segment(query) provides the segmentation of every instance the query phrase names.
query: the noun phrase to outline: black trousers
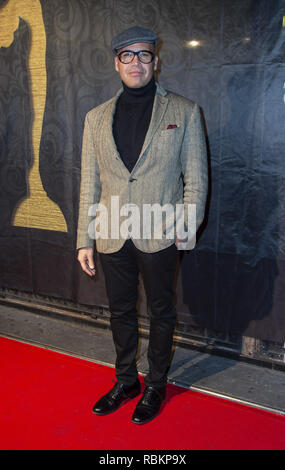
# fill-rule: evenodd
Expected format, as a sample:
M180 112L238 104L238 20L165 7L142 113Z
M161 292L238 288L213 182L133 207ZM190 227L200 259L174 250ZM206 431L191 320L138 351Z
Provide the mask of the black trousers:
M137 372L136 359L138 344L138 328L137 311L138 289L138 274L141 273L150 310L150 327L148 353L149 372L145 378L145 386L162 387L166 382L170 363L173 335L176 319L174 308L174 281L177 259L177 248L174 244L167 248L155 253L146 253L138 250L129 238L119 251L111 254L99 254L104 273L111 315L111 327L116 353L116 376L118 381L131 386L137 379Z

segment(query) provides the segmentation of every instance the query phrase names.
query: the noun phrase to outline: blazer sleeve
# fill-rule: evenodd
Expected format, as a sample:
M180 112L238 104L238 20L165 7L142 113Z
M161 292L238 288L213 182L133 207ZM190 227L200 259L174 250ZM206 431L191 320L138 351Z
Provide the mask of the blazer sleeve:
M206 201L208 189L208 175L207 152L204 130L202 125L200 109L196 103L194 103L193 110L187 125L186 128L181 151L181 161L184 184L183 202L184 204L184 222L187 227L188 225L188 204L194 204L196 207L196 233L204 218Z
M101 187L99 167L94 146L94 142L89 120L89 116L88 113L85 119L83 136L82 149L81 172L80 193L79 212L77 234L77 243L76 245L77 249L85 247L94 247L94 239L90 238L88 231L89 224L92 220L92 216L88 215L90 207L99 202L101 193Z

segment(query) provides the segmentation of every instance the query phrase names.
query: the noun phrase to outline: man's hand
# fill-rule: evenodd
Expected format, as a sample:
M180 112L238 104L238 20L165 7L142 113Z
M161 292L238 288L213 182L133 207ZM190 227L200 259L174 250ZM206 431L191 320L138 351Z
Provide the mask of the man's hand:
M185 241L181 239L180 240L177 236L175 243L177 250L179 250L183 249L182 246L183 248L183 243L185 243Z
M95 276L96 271L94 266L93 249L91 248L80 248L78 252L78 256L77 258L81 265L82 270L85 272L90 276Z
M182 241L178 238L176 238L175 244L177 249L178 249L179 243Z

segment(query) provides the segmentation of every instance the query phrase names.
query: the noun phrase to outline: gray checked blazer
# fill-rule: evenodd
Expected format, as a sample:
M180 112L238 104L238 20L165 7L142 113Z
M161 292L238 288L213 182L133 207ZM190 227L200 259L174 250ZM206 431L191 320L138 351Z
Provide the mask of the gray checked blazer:
M207 157L205 139L198 105L192 101L164 89L157 83L157 87L150 124L138 159L131 173L126 168L117 150L113 135L112 126L116 103L122 89L111 99L88 112L85 119L83 139L79 214L77 238L77 248L93 247L95 238L97 252L110 253L120 250L126 238L116 231L110 232L113 223L118 221L118 213L125 204L135 205L143 214L143 205L164 204L196 204L196 224L197 230L203 220L208 186ZM141 232L139 236L131 237L137 248L145 252L155 252L168 247L174 243L176 235L158 238L152 235L143 238L143 216L139 221ZM106 208L108 232L108 236L95 237L96 220L94 206L99 203ZM187 212L185 212L185 224L187 221Z

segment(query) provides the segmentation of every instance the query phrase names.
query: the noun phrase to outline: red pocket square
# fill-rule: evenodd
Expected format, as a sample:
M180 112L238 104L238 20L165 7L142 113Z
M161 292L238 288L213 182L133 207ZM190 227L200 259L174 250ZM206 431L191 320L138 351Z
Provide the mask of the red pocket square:
M167 129L172 129L177 128L177 125L176 124L170 125L172 124L168 125Z

